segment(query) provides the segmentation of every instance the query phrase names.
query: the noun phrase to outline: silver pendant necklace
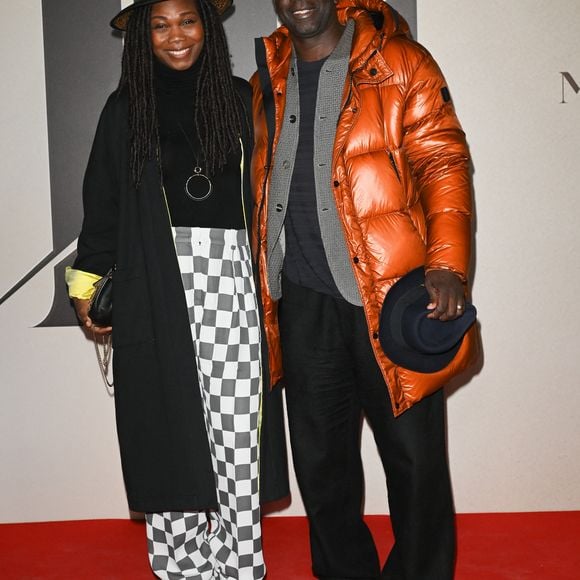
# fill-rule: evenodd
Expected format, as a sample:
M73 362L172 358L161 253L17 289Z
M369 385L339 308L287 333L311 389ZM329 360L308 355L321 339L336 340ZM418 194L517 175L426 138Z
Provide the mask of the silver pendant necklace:
M200 202L209 198L213 191L213 186L212 182L207 175L204 174L202 169L198 163L195 151L189 138L181 123L178 124L190 148L194 158L194 164L193 173L186 181L184 190L186 194L192 201Z

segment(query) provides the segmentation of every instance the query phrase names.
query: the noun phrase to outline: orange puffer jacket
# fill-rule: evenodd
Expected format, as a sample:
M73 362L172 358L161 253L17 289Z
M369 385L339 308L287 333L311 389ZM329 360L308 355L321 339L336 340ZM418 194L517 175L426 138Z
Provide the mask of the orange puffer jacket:
M443 370L430 374L417 373L397 366L385 356L377 339L381 305L390 288L402 275L423 264L426 269L449 269L466 281L470 251L471 229L471 197L468 150L463 132L455 114L443 76L429 53L409 37L407 24L381 0L338 0L340 22L355 19L355 30L349 67L335 139L331 183L367 319L369 339L389 390L394 414L398 415L439 388L473 361L478 347L474 328L470 329L455 359ZM256 146L252 162L253 184L256 199L252 245L259 269L272 386L283 377L276 304L268 292L266 252L269 175L267 114L271 111L270 127L274 126L273 155L283 121L286 83L291 57L291 42L286 28L282 27L263 40L267 77L271 81L272 105L268 105L267 89L263 94L259 74L253 76Z

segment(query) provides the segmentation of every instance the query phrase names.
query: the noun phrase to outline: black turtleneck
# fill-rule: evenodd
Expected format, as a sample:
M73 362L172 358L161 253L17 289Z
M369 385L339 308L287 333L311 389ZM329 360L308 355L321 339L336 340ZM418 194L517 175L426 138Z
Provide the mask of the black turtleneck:
M240 151L230 156L226 165L214 175L209 174L200 156L200 145L194 128L194 88L198 67L195 63L189 70L177 71L166 66L156 60L154 66L154 74L158 113L160 143L164 185L173 226L190 226L241 229L245 228L241 199ZM187 179L194 174L194 166L200 166L202 171L212 181L212 194L203 201L194 201L190 199L185 190ZM190 180L190 191L199 196L207 191L207 181L201 177Z

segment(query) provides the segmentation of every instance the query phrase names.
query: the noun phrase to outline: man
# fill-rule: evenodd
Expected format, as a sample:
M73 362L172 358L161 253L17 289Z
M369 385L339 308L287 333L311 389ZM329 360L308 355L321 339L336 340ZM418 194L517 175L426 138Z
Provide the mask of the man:
M314 575L326 579L368 579L431 580L452 578L455 547L454 518L445 447L443 397L440 387L472 361L476 343L470 330L452 362L437 373L418 373L393 364L379 347L379 314L386 295L395 282L416 267L425 266L425 283L431 300L429 317L450 322L463 314L469 254L471 210L467 146L442 75L429 53L409 38L407 24L382 0L273 0L282 27L256 43L259 74L253 78L256 139L253 172L256 199L253 246L259 265L272 385L284 377L292 448L298 482L308 515ZM363 411L371 425L386 475L395 543L381 574L376 548L361 515L363 480L359 444L361 417Z

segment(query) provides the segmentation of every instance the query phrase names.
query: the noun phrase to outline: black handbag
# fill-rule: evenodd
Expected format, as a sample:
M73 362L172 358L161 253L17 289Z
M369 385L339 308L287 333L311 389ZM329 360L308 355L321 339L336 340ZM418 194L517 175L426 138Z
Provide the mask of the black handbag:
M115 268L113 267L99 280L94 284L95 290L90 302L89 311L89 316L93 323L99 326L104 327L110 326L112 322L112 313L113 275Z

